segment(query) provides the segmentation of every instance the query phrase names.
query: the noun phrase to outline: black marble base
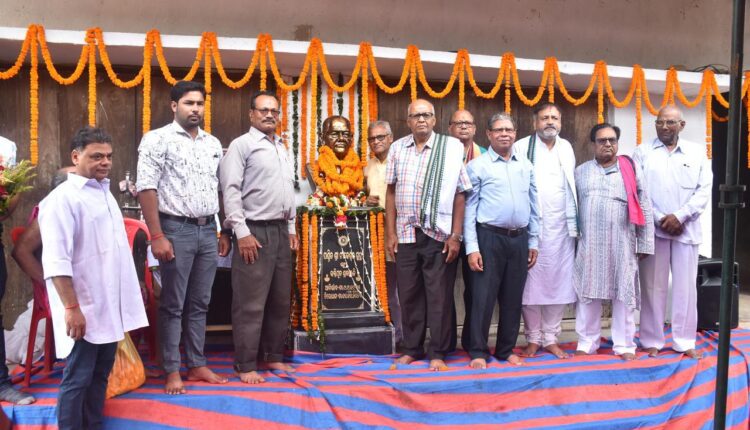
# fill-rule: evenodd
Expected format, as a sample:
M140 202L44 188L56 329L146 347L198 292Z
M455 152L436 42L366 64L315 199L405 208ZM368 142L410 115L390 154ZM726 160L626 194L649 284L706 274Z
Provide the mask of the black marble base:
M334 329L325 329L325 349L321 351L320 342L309 338L307 332L295 330L291 333L293 350L312 352L323 352L333 354L355 354L386 355L395 354L395 339L392 326L363 327Z

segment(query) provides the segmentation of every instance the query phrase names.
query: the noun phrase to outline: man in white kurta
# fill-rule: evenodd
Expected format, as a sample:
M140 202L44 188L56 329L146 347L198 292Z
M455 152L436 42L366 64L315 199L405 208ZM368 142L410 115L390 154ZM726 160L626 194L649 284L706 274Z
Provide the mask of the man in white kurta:
M573 286L573 267L575 252L575 239L579 233L576 222L575 156L570 142L560 137L561 115L559 108L550 102L535 107L534 114L535 133L513 144L514 152L528 158L534 166L538 192L537 196L540 213L541 230L537 263L529 271L524 290L522 312L527 346L523 354L533 357L541 346L559 358L567 358L568 354L559 347L558 338L566 305L575 302L576 298Z
M672 349L694 358L701 358L701 353L695 350L695 336L697 328L697 297L696 282L699 245L702 237L700 217L710 200L713 175L705 146L682 139L678 136L686 124L678 107L669 106L660 110L656 122L657 138L638 147L634 154L634 160L642 167L654 210L655 238L655 253L640 262L640 279L642 287L642 302L640 326L640 338L642 346L653 357L665 345L664 324L670 271L672 276L672 316L671 320L673 343Z
M578 337L576 355L596 354L600 344L602 303L610 300L612 304L612 332L613 352L625 360L635 360L635 323L634 314L639 305L638 259L653 253L653 217L649 199L643 184L642 173L634 162L630 169L634 170L636 195L645 220L642 226L631 222L629 216L629 200L625 181L616 156L620 131L618 127L604 123L592 127L591 138L595 147L595 159L580 165L574 172L579 199L581 235L574 266L574 286L577 294L576 317L576 330Z
M107 177L112 164L112 138L100 129L86 127L77 133L72 142L72 158L76 173L70 173L67 181L51 192L40 204L39 223L43 246L42 260L53 321L57 357L68 357L59 391L57 411L59 429L101 428L103 407L108 377L114 361L117 342L124 338L124 333L148 325L135 267L119 207L110 190L110 182Z

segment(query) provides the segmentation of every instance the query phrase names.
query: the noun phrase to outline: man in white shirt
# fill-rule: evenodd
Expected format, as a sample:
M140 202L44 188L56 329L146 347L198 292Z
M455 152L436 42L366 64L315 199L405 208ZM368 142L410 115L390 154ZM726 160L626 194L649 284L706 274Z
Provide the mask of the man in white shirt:
M139 148L137 183L138 196L151 236L153 254L160 262L162 281L158 322L162 355L162 366L166 374L165 389L166 394L182 394L186 392L180 373L181 360L179 347L182 340L186 358L188 380L220 384L226 383L227 379L216 374L206 366L207 361L203 352L206 329L206 317L216 270L218 250L215 215L219 210L218 187L218 168L223 150L218 139L201 129L206 93L203 84L190 81L180 81L171 90L170 95L174 121L164 127L150 131L143 136Z
M551 103L543 103L534 108L534 123L535 131L532 135L520 140L513 145L513 152L529 159L534 166L538 192L537 196L540 219L539 255L536 265L529 270L523 294L523 320L527 346L523 354L532 358L541 347L559 358L567 358L568 354L558 346L558 337L561 331L561 324L566 306L577 301L573 284L573 269L575 253L575 241L578 234L576 203L577 199L574 172L576 164L573 148L569 141L560 137L561 125L561 113L558 107Z
M639 274L642 287L640 322L640 338L643 348L652 356L656 356L665 343L663 327L665 319L669 278L670 271L672 275L672 324L673 349L690 357L699 359L703 355L695 349L695 336L697 328L697 296L696 283L699 244L702 238L700 216L710 201L712 181L713 177L705 146L678 137L685 125L681 112L676 106L666 106L659 111L656 122L657 138L636 148L633 158L642 168L654 211L655 235L655 252L641 261Z
M112 138L100 129L87 127L78 131L72 142L72 159L75 169L67 181L53 191L40 203L39 222L43 246L42 260L52 314L57 356L68 357L59 391L57 407L58 425L61 429L101 428L104 403L108 377L114 362L117 342L124 338L124 333L148 325L137 276L118 203L110 192L109 174L112 164Z

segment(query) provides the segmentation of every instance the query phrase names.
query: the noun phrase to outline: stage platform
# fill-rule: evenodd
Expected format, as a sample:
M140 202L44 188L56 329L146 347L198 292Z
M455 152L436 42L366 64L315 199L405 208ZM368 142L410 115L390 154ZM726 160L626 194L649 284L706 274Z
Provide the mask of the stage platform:
M242 384L232 372L232 351L219 348L209 353L210 367L231 378L228 384L220 386L187 382L188 395L165 396L160 380L150 380L138 390L108 401L105 408L107 429L287 429L331 429L400 428L412 430L431 428L458 429L634 429L712 429L717 351L716 333L700 333L698 346L706 357L698 362L667 350L652 359L639 352L637 361L624 362L611 354L611 343L604 343L599 355L558 360L547 353L528 360L524 366L513 366L493 360L485 371L468 369L469 358L462 352L449 356L449 371L430 372L425 361L391 370L392 356L323 356L311 353L297 353L292 360L298 371L292 374L266 374L267 383L253 386ZM733 330L730 358L727 429L748 429L750 408L749 384L750 330ZM38 398L37 403L29 406L2 405L17 430L55 428L55 404L62 366L61 362L54 373L35 377L29 390ZM572 353L573 343L564 346Z

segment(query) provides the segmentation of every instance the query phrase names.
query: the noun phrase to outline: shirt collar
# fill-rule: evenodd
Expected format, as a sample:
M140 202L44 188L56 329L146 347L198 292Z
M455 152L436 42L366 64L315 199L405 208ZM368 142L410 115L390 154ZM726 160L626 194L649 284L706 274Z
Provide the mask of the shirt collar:
M280 139L278 136L274 135L274 139L272 140L265 134L259 130L252 126L251 125L249 132L250 136L254 138L259 141L264 139L272 143L280 143Z
M174 120L171 124L173 132L184 135L192 139L192 137L182 126L178 124L176 120ZM196 140L198 139L202 139L206 134L206 132L198 126L198 132L196 136Z
M668 151L668 150L665 144L657 138L655 138L652 145L654 149L656 149L662 147L666 150ZM673 153L678 151L680 152L684 152L681 146L679 138L678 141L675 147L674 151L670 151Z
M487 153L488 153L492 161L495 162L499 160L505 162L513 161L517 161L518 159L515 153L511 153L511 157L507 160L506 160L494 151L490 144L487 149Z
M425 144L426 147L432 148L433 145L435 140L436 135L437 134L433 131ZM407 140L406 146L416 146L416 143L414 138L414 134L410 134L408 142Z
M108 188L109 188L110 180L109 178L105 178L100 182L93 178L88 178L69 172L67 177L67 181L71 182L77 189L81 189L85 186L90 184L92 185L96 185L100 184Z

